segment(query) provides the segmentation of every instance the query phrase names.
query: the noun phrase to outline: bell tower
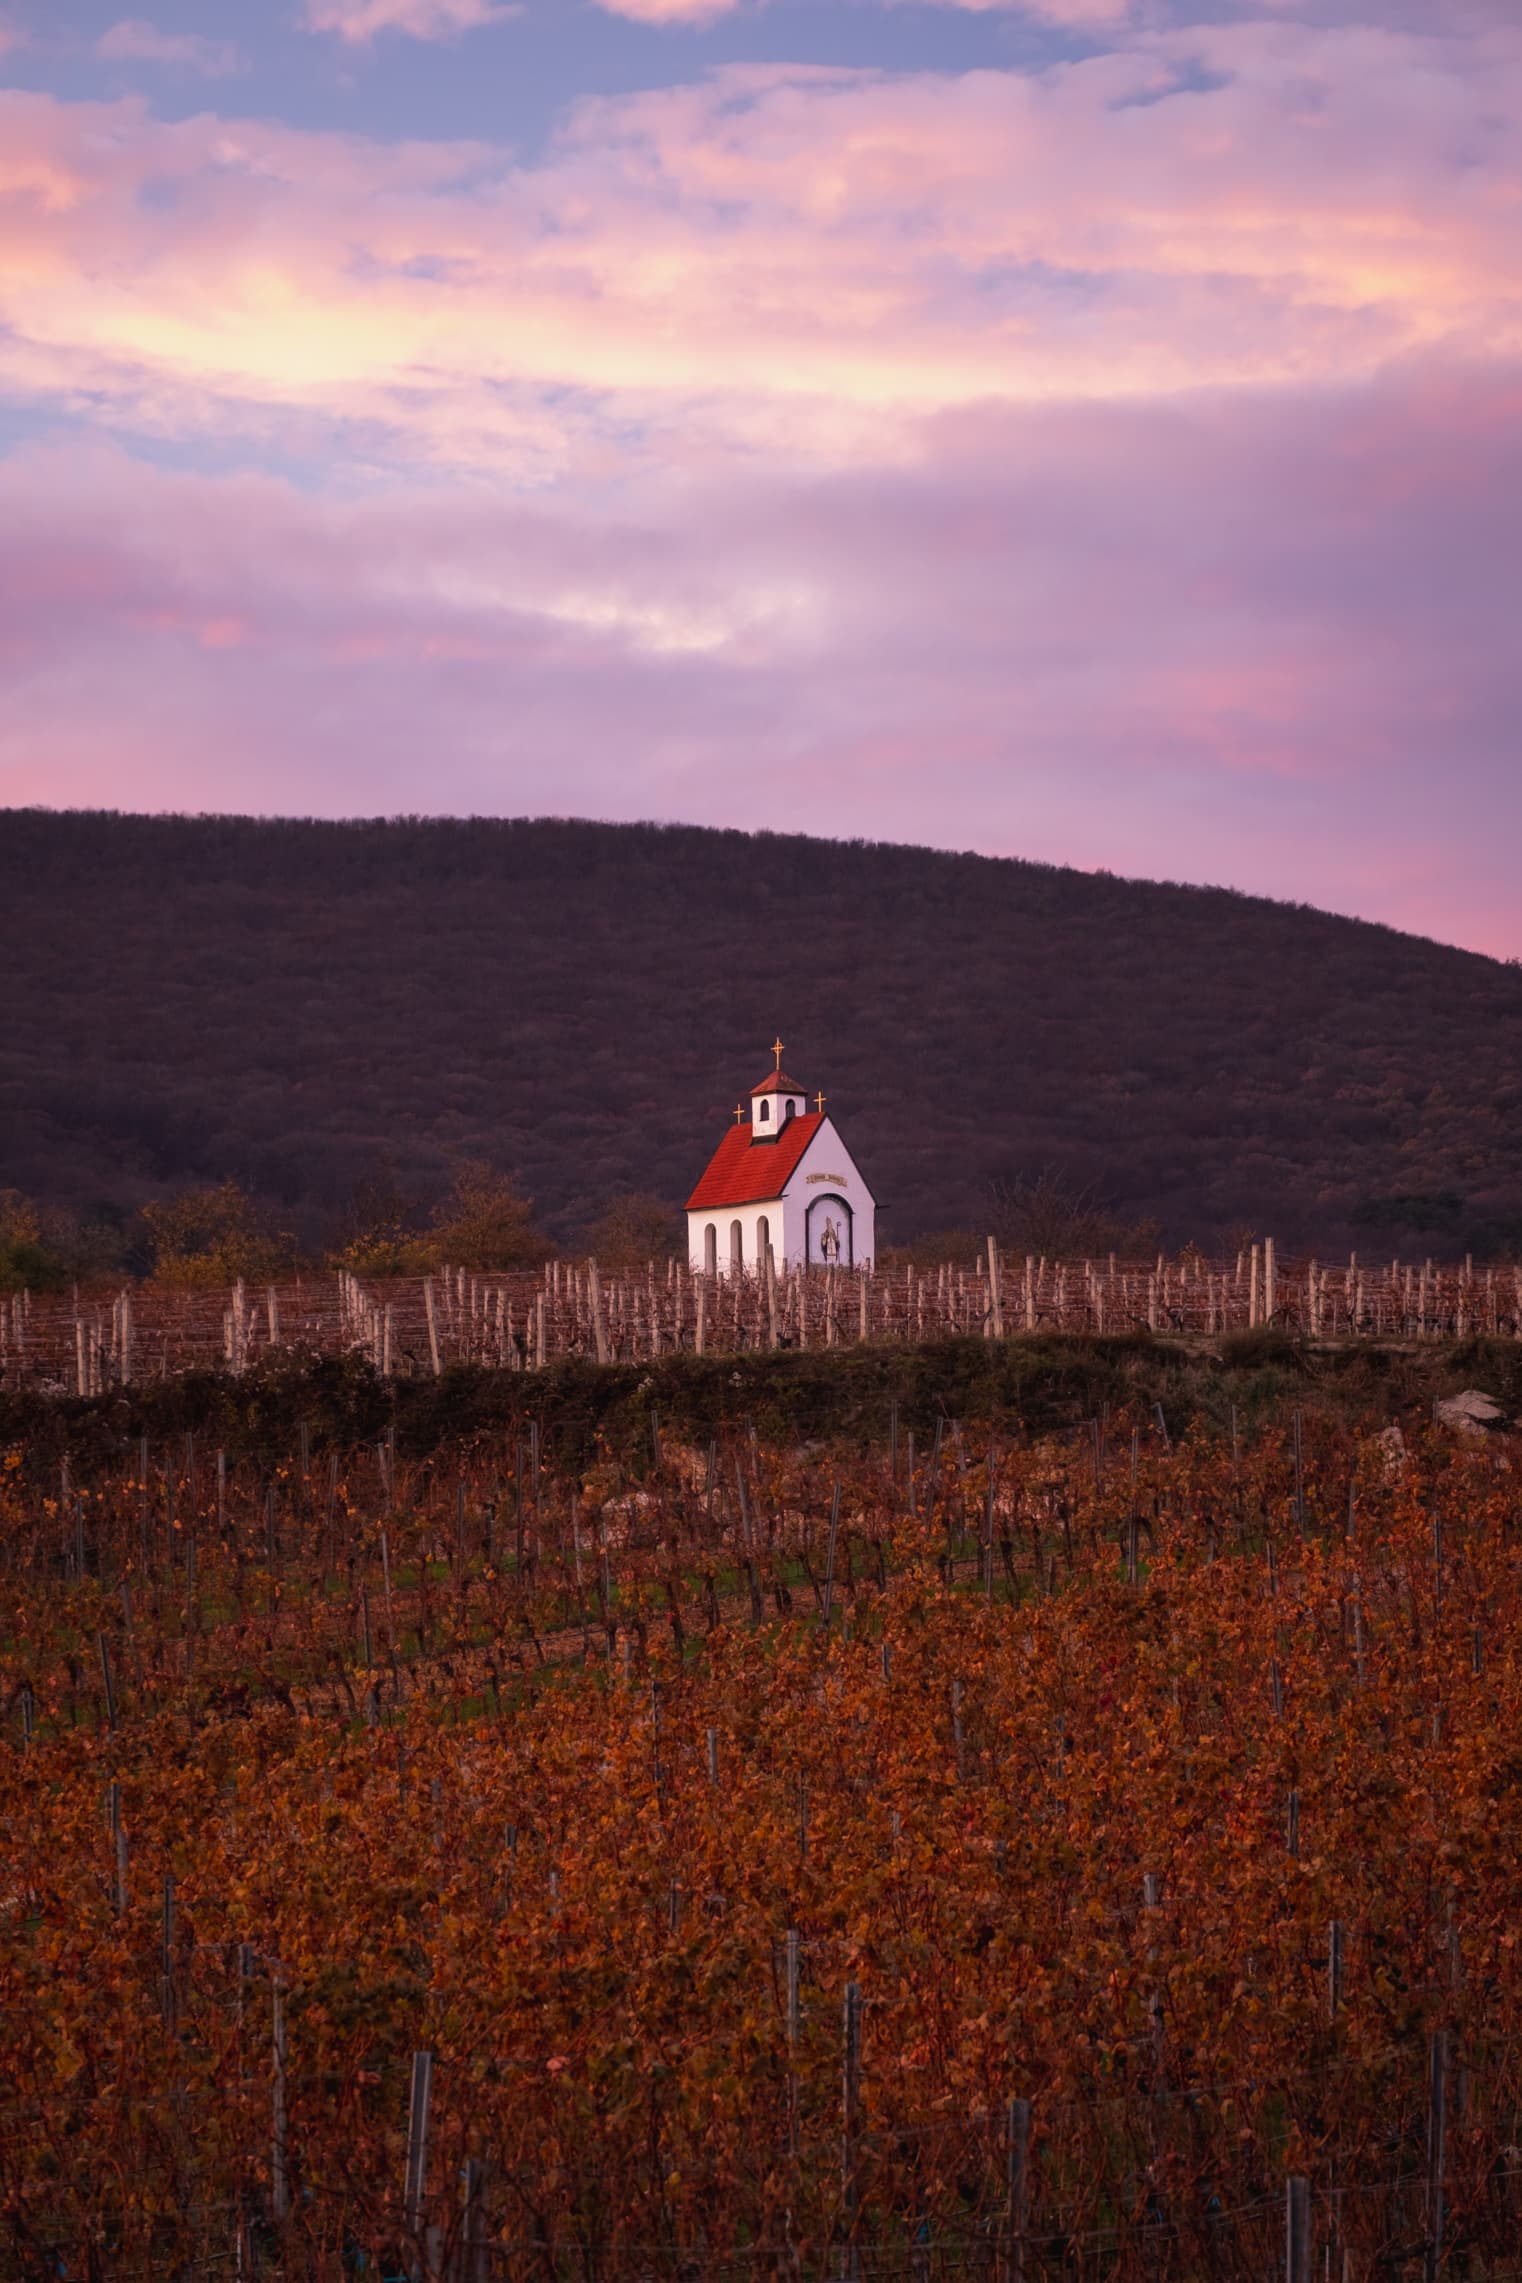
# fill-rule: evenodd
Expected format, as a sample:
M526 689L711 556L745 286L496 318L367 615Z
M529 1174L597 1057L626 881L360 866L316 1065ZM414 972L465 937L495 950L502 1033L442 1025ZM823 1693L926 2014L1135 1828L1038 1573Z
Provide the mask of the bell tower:
M773 1044L775 1067L750 1093L751 1143L775 1141L792 1118L806 1114L807 1099L802 1088L784 1074L782 1068L783 1043L778 1037Z

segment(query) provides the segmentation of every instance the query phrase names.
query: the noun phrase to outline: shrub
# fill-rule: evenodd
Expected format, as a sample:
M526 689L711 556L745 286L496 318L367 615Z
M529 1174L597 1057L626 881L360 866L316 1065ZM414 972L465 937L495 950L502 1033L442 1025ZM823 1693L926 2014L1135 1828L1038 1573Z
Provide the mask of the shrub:
M268 1232L252 1200L230 1179L218 1185L194 1188L144 1207L142 1217L150 1233L154 1252L154 1275L163 1282L180 1286L211 1286L271 1279L292 1265L293 1247L290 1238Z

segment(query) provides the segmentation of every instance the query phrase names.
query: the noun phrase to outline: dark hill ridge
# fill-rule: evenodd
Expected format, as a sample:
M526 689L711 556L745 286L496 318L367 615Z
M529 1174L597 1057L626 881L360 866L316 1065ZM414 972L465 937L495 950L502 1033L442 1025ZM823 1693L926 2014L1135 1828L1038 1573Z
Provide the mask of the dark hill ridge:
M977 856L691 828L499 820L331 822L0 812L0 895L7 958L0 1018L0 1183L83 1209L230 1173L270 1198L310 1236L354 1183L388 1166L400 1187L437 1191L453 1158L483 1157L519 1173L550 1227L567 1240L622 1190L683 1198L778 1028L799 1079L824 1089L883 1205L882 1241L987 1219L990 1178L1050 1164L1100 1187L1126 1217L1157 1216L1169 1240L1219 1241L1248 1223L1291 1244L1448 1253L1522 1241L1522 969L1302 906Z

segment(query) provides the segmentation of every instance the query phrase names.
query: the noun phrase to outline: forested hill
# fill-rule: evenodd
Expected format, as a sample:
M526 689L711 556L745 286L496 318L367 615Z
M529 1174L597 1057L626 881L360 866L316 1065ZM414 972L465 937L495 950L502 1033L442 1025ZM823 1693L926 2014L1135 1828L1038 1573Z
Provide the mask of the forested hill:
M1304 907L918 848L562 821L281 822L1 812L0 1183L88 1213L230 1174L269 1200L311 1241L354 1185L379 1176L427 1197L467 1158L516 1172L552 1232L568 1242L619 1192L650 1191L680 1202L780 1030L790 1072L828 1100L883 1206L882 1241L988 1220L990 1182L1047 1167L1099 1190L1127 1221L1155 1216L1168 1240L1220 1241L1250 1225L1290 1244L1447 1253L1522 1242L1522 969Z

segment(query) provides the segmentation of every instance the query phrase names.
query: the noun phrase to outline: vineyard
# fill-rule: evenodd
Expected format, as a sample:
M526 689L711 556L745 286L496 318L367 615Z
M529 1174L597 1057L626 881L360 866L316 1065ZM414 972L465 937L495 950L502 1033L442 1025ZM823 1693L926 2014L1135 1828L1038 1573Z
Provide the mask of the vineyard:
M569 1357L622 1362L682 1351L698 1354L1036 1332L1114 1334L1137 1330L1210 1339L1267 1326L1310 1342L1515 1336L1522 1325L1522 1269L1514 1265L1278 1262L1272 1240L1249 1246L1233 1261L1212 1263L1193 1253L1148 1264L1004 1257L993 1239L973 1268L780 1271L707 1278L673 1260L609 1278L592 1262L549 1262L543 1271L481 1277L451 1268L423 1278L363 1280L344 1270L258 1290L142 1286L88 1298L19 1293L0 1303L0 1384L88 1395L210 1366L240 1371L270 1351L364 1355L386 1379L441 1373L451 1362L530 1371Z
M1522 2227L1522 1443L1413 1427L1363 1435L1299 1409L1257 1432L1173 1433L1164 1414L1102 1415L1059 1437L888 1413L871 1448L784 1447L737 1422L706 1448L646 1417L626 1447L562 1451L528 1409L521 1432L407 1455L394 1440L326 1447L304 1428L272 1462L133 1437L108 1460L0 1453L0 1791L8 1840L0 1929L0 2270L23 2278L402 2277L461 2283L658 2278L1092 2278L1515 2275Z

